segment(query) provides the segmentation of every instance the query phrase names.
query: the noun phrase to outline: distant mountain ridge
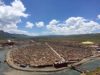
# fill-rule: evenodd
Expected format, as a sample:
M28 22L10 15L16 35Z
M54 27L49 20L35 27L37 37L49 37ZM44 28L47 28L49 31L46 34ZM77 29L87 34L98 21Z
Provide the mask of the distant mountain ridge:
M26 39L31 37L23 34L11 34L7 32L5 32L1 30L0 31L0 39Z
M11 34L7 32L5 32L1 30L0 31L0 39L18 39L22 40L27 39L40 40L45 40L49 39L47 40L51 39L58 40L62 39L71 40L83 41L88 40L95 41L93 40L100 42L100 33L88 34L72 35L53 35L39 36L29 36L22 34Z
M42 41L48 40L57 41L55 40L59 41L63 41L68 40L72 41L70 40L77 41L90 41L99 42L100 44L100 33L95 33L91 34L84 34L70 35L55 35L41 36L37 36L32 38L37 41L39 41L37 40Z

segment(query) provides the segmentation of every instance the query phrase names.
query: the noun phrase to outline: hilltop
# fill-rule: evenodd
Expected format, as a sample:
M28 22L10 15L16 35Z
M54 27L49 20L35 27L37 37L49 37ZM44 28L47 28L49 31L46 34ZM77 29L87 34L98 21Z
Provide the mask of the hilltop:
M0 39L28 39L32 37L30 36L29 36L22 34L13 34L6 32L5 32L1 30L0 31Z

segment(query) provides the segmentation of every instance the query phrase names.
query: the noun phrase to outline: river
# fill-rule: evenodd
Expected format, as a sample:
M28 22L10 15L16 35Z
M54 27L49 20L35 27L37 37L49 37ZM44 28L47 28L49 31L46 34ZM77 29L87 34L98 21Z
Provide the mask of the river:
M5 63L4 64L5 56L8 50L6 49L0 49L0 62L1 60L0 67L0 75L80 75L80 73L74 70L68 69L62 71L56 72L28 72L17 70L14 69L10 67ZM94 69L98 67L100 67L100 59L94 59L92 60L87 63L85 63L78 67L84 69L89 70L89 71Z

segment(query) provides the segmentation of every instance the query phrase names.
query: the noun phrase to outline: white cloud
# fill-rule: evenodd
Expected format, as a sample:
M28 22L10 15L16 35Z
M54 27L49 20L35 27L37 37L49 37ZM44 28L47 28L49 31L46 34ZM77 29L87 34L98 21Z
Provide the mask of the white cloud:
M44 22L40 21L42 22L38 22L34 25L36 25L36 27L40 28L44 26Z
M1 1L0 8L0 30L2 30L6 32L12 33L23 34L27 34L28 35L33 34L35 33L30 33L27 31L23 30L19 30L18 27L18 23L22 22L21 21L21 18L24 17L24 18L28 17L28 14L25 13L26 9L23 4L20 0L16 0L12 2L11 5L6 5L2 2Z
M60 34L64 35L77 34L84 34L96 32L98 29L100 32L100 24L94 21L90 21L82 17L71 17L69 18L63 22L62 23L56 20L54 20L50 21L48 25L47 24L47 29L53 33L54 34L59 34L62 35Z
M24 18L26 18L30 15L26 13L25 14L26 9L24 5L21 0L14 0L13 3L12 1L10 5L6 5L4 2L0 2L0 30L2 30L6 32L20 34L32 35L31 36L33 35L34 36L40 35L38 33L30 32L23 30L19 29L19 27L18 23L22 22L21 21L22 16ZM26 26L27 28L31 28L35 25L33 23L29 22L25 23L27 24ZM41 27L45 24L42 22L41 22L37 23L38 28L39 27Z
M55 19L51 20L53 21L49 21L51 22L48 24L53 25L54 25L59 23L60 22Z
M91 21L86 19L82 17L71 17L69 18L63 22L58 21L55 19L54 19L47 24L49 25L46 25L47 30L46 28L43 32L43 34L60 34L64 35L75 34L80 34L93 33L98 31L99 33L100 31L100 24L94 21ZM26 12L25 14L26 9L24 5L21 1L22 0L15 0L9 5L4 4L4 2L0 2L0 30L1 30L11 33L23 34L32 35L39 35L36 33L37 34L33 33L29 33L29 32L24 30L20 30L18 24L18 23L22 22L21 21L22 16L23 18L27 18L29 16ZM37 22L34 24L30 22L27 22L26 24L26 28L32 28L34 25L39 28L44 27L45 27L44 22L40 21L41 22ZM100 15L96 16L100 19ZM40 34L42 33L41 31Z
M37 33L30 32L22 30L19 30L12 29L4 31L7 32L14 34L14 33L19 34L23 34L31 36L39 36L39 34Z
M97 18L100 19L100 15L97 15Z
M34 24L30 22L26 22L26 26L24 27L28 28L33 29L31 28L35 25Z

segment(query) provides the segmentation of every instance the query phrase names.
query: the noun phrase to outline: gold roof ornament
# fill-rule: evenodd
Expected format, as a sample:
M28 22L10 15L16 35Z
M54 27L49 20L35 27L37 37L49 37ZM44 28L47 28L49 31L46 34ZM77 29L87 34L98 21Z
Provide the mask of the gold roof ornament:
M81 43L83 44L90 45L94 44L94 42L90 41L85 41Z

